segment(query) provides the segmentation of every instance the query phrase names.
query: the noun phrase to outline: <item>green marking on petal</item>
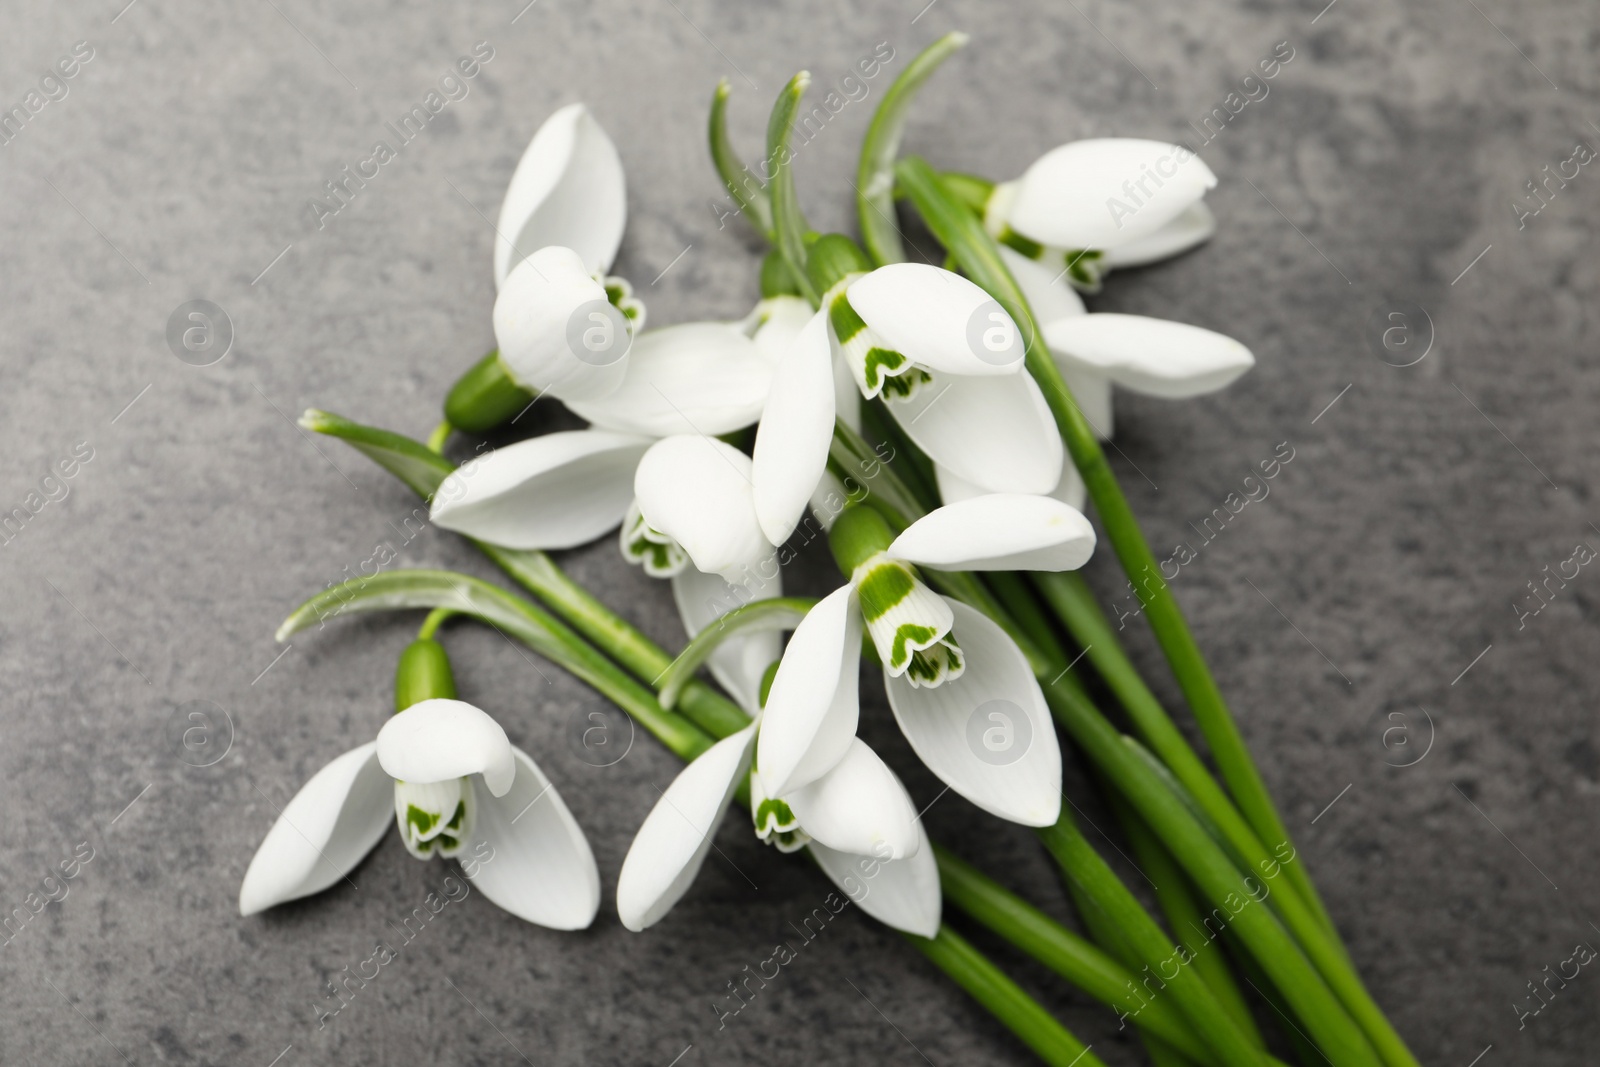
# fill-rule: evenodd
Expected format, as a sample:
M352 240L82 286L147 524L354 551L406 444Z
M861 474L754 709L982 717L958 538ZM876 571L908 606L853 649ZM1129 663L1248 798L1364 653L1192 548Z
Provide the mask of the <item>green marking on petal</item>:
M452 832L459 832L463 826L466 816L467 810L465 800L459 801L450 821L446 824L445 829Z
M914 687L932 688L959 678L964 671L964 655L951 637L947 637L940 642L912 653L905 675Z
M888 382L907 365L907 358L897 351L873 345L867 352L864 359L864 377L871 389L884 390L889 388Z
M880 618L909 595L914 587L916 579L907 566L896 561L884 561L875 565L856 583L863 616L869 622Z
M923 386L932 382L932 376L920 368L914 368L902 374L884 379L881 388L881 396L901 400L910 399Z
M833 298L829 306L829 316L835 336L841 345L846 344L858 334L867 328L865 322L849 303L846 292L842 288Z
M916 653L910 652L908 645L927 645L938 637L937 631L933 627L912 623L903 623L895 630L890 657L890 667L899 668L907 664L908 656L915 658Z
M681 572L688 563L688 555L671 538L649 526L635 503L630 509L622 527L620 538L621 553L628 562L642 566L649 576L659 578L669 578Z
M1098 292L1101 287L1101 281L1103 270L1103 252L1096 250L1069 250L1063 253L1063 261L1069 281L1074 287L1087 292Z
M406 824L414 830L413 840L418 840L429 834L441 819L439 813L425 811L415 805L408 805L406 813Z

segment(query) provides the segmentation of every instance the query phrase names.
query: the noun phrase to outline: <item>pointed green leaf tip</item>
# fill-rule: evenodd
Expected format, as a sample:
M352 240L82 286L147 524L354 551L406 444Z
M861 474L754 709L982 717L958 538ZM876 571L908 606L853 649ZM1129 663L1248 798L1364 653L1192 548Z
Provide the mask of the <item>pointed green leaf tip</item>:
M710 150L714 165L729 193L752 224L770 241L774 240L771 203L764 182L744 164L733 147L727 131L726 107L731 88L727 77L719 81L713 96L708 126Z
M805 245L806 223L799 206L795 186L790 143L795 118L800 102L810 83L810 72L802 71L795 75L779 94L769 118L767 135L768 151L766 163L771 175L769 186L771 198L776 244L802 293L815 307L819 298L806 274L807 251Z
M911 103L924 82L947 58L966 44L969 38L965 33L953 32L936 40L911 61L890 86L880 103L863 141L857 172L857 210L864 244L878 266L903 261L905 257L893 201L895 163Z
M423 498L431 497L445 477L455 470L455 465L415 440L393 432L359 424L332 413L316 409L307 409L299 420L299 425L306 430L341 439L393 474Z

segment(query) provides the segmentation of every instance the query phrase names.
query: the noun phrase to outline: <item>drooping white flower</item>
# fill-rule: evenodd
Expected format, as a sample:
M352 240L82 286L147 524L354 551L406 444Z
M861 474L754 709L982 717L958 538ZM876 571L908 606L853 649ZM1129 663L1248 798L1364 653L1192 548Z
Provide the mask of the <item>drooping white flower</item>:
M773 376L773 351L792 337L793 309L782 302L763 302L745 323L693 323L642 332L634 344L621 384L602 400L567 401L567 407L596 424L588 430L555 432L526 440L474 458L447 477L433 496L429 518L439 526L505 547L550 550L574 547L606 534L625 519L633 502L636 466L655 439L676 434L723 434L748 426L760 417Z
M582 929L591 923L599 904L599 876L589 845L557 791L529 755L511 745L500 725L477 707L451 698L418 702L387 721L375 740L345 753L317 772L283 809L249 865L240 889L239 912L245 916L322 891L344 879L395 823L407 850L419 858L460 856L474 886L501 907L525 920L556 929Z
M941 901L937 864L915 809L897 777L865 743L853 737L828 773L779 798L768 792L762 773L751 769L752 754L762 726L760 720L715 744L678 774L642 824L624 862L617 887L618 913L625 927L639 932L659 921L687 891L705 861L715 835L741 782L750 782L752 816L758 836L787 851L807 847L822 869L862 910L890 926L930 938L940 925Z
M1225 388L1254 365L1254 357L1244 345L1225 335L1185 324L1136 315L1086 312L1081 298L1067 282L1067 272L1026 257L1004 245L999 251L1038 321L1045 343L1082 413L1101 438L1109 438L1113 431L1112 385L1163 399L1183 399ZM1071 492L1080 492L1075 470L1068 464L1058 491L1071 504Z
M1107 268L1137 266L1181 253L1209 238L1216 225L1202 198L1217 182L1209 167L1187 146L1130 138L1102 138L1077 141L1055 148L1034 162L1018 180L996 185L985 207L985 227L1004 245L1055 272L1064 272L1073 284L1092 291L1098 289L1101 275Z
M982 289L956 274L926 265L903 263L845 276L825 292L822 305L779 361L754 448L754 498L763 529L771 543L782 544L796 527L824 472L836 416L851 421L859 397L882 396L889 411L912 441L939 465L991 492L1048 493L1060 480L1064 452L1044 397L1022 365L1026 347L1015 323Z
M884 548L871 550L852 568L848 583L821 601L801 622L786 648L768 697L757 758L765 781L781 796L829 772L853 737L859 712L855 686L863 625L877 650L898 724L920 758L951 788L991 814L1028 825L1051 825L1060 811L1060 752L1043 697L1025 657L999 626L978 611L932 592L921 580L917 567L957 570L1072 570L1087 561L1094 547L1094 531L1082 514L1053 498L1011 494L988 494L945 506L915 522ZM1004 746L991 745L996 727L1006 736ZM841 521L864 511L852 508Z
M513 381L526 390L567 400L597 399L618 388L627 366L631 341L644 324L644 309L624 279L608 277L626 223L626 185L620 159L609 137L583 104L573 104L552 114L531 139L509 183L496 228L494 276L499 291L493 314L500 361Z

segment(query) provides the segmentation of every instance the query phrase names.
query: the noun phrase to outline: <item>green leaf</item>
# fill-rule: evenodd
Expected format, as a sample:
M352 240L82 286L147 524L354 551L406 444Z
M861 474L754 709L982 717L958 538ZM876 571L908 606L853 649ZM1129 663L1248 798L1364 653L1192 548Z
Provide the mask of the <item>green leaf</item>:
M920 87L945 59L965 45L969 35L955 32L941 37L912 60L893 82L880 103L864 139L858 165L856 186L859 223L866 248L878 265L903 261L905 257L893 203L894 167L910 106Z
M794 629L816 603L816 599L788 597L758 600L730 611L700 632L657 678L656 685L661 705L669 711L674 707L683 688L722 643L740 634Z
M490 625L507 638L515 638L586 683L618 705L680 757L689 761L712 745L712 737L685 717L666 713L651 692L553 616L527 600L474 577L454 572L431 570L401 570L357 578L319 592L295 610L276 632L279 641L311 626L340 616L392 610L446 608Z
M794 76L777 98L769 119L767 164L772 171L770 190L775 242L803 295L815 306L820 300L806 274L805 237L807 226L799 205L795 188L790 144L795 117L801 100L810 82L810 73L803 71Z
M456 469L453 463L430 450L421 443L397 433L359 424L334 414L316 409L308 409L300 418L299 425L308 430L342 439L390 472L425 499L430 498L444 479Z
M739 205L741 212L770 241L775 240L771 203L762 181L738 157L728 136L726 120L726 106L730 91L730 82L724 77L718 84L714 93L709 120L709 142L713 162L729 193Z

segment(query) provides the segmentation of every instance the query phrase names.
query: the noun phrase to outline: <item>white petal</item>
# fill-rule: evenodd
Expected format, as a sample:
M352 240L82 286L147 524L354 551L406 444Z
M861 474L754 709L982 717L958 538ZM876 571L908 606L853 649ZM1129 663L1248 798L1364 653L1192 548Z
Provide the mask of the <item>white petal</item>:
M316 773L283 809L253 857L240 887L239 906L241 916L250 916L275 905L317 893L344 878L378 842L393 820L393 781L379 766L374 742L342 754Z
M798 523L825 470L835 421L835 385L831 343L826 311L816 311L778 362L754 444L754 501L762 529L771 543L782 545ZM852 395L856 392L846 375Z
M1067 272L1022 255L1008 246L998 245L1000 255L1021 289L1037 321L1043 324L1062 318L1084 315L1086 310L1079 294L1067 280Z
M1043 696L1023 654L999 626L982 613L958 601L948 601L957 618L954 632L967 659L962 677L933 689L914 687L906 680L884 676L890 703L902 731L922 761L951 788L981 808L1004 819L1032 826L1052 825L1058 817L1061 800L1061 763L1059 746Z
M493 320L500 358L514 381L531 392L550 394L566 401L607 396L622 384L629 363L630 335L619 311L610 304L603 286L590 276L576 252L560 245L539 249L516 266L504 282L494 305Z
M471 780L477 803L476 831L459 858L473 885L497 905L523 919L552 929L571 930L589 927L598 909L601 894L598 870L586 837L550 780L524 751L512 748L517 767L512 789L497 799L476 779Z
M1030 166L1018 182L1007 220L1015 231L1041 243L1064 249L1109 249L1156 232L1193 204L1216 184L1216 177L1202 159L1183 146L1142 139L1108 138L1077 141L1051 150Z
M636 470L634 489L640 510L649 525L678 543L701 571L719 574L733 582L745 581L773 552L762 531L754 507L750 457L716 438L685 434L662 439L649 448Z
M946 468L935 465L935 476L940 498L946 504L956 503L986 494L987 490L963 479ZM1049 495L1079 511L1083 511L1086 503L1086 487L1074 464L1069 461L1063 464L1061 478Z
M927 264L899 263L878 268L851 283L846 294L851 307L888 346L928 369L956 374L980 376L1012 375L1021 371L1026 345L1015 322L988 293L965 277Z
M623 234L626 214L625 180L617 149L583 104L573 104L554 112L535 133L511 178L499 215L494 261L496 285L502 284L517 260L551 244L576 249L589 273L608 273Z
M1104 266L1115 268L1129 268L1142 266L1179 255L1207 241L1215 232L1216 222L1212 212L1203 201L1197 201L1162 227L1149 235L1107 250L1103 259Z
M1054 352L1106 375L1115 383L1145 394L1165 398L1185 398L1224 388L1254 365L1254 357L1244 345L1225 335L1191 325L1142 316L1104 313L1057 321L1045 328L1047 343Z
M771 577L758 573L736 586L717 575L704 573L693 567L687 567L671 579L675 601L687 634L691 638L728 611L754 601L782 595L782 580L774 559ZM768 667L780 658L782 649L779 633L773 630L761 631L751 628L721 643L710 656L709 667L716 680L752 716L760 709L760 685Z
M658 922L686 892L709 852L716 831L739 784L748 771L755 724L716 743L684 769L662 795L641 826L624 861L617 884L617 909L624 927L638 932Z
M601 399L569 400L566 406L595 425L616 430L658 436L685 433L719 435L750 425L760 417L773 377L774 366L735 324L700 321L641 332L634 340L628 359L628 370L618 389Z
M1095 531L1085 516L1079 511L1049 496L1014 494L988 494L953 504L948 504L920 518L898 536L888 550L889 556L938 570L1018 570L1059 571L1076 569L1088 562L1095 545Z
M992 492L1047 493L1059 482L1065 451L1045 399L1030 374L983 378L931 374L934 381L925 384L909 399L889 398L886 406L913 442L936 463Z
M389 718L377 737L377 758L390 777L401 781L425 783L482 774L490 793L502 797L511 788L516 772L513 750L501 726L485 712L460 700L435 698L419 702Z
M913 855L897 860L886 860L839 851L813 841L809 846L813 856L826 875L865 913L893 928L928 938L935 937L941 922L942 896L936 857L919 820L918 827L920 846Z
M751 336L757 347L768 360L775 365L815 314L808 301L796 296L778 296L762 300L755 311L759 322Z
M505 547L548 550L574 547L594 540L619 524L633 499L634 469L652 442L648 438L594 430L554 432L497 449L468 462L446 478L432 498L430 519L441 527Z
M1098 437L1108 441L1114 433L1113 393L1111 380L1098 370L1092 369L1070 357L1052 350L1052 355L1073 400ZM1050 333L1046 330L1047 341Z
M824 776L783 796L806 833L825 846L844 852L898 859L908 857L920 850L921 838L916 811L902 784L869 746L858 738L853 738L843 758Z
M769 692L758 749L757 764L772 794L779 797L822 776L838 763L853 742L859 716L858 681L861 640L861 617L853 586L846 584L813 606L792 635Z

